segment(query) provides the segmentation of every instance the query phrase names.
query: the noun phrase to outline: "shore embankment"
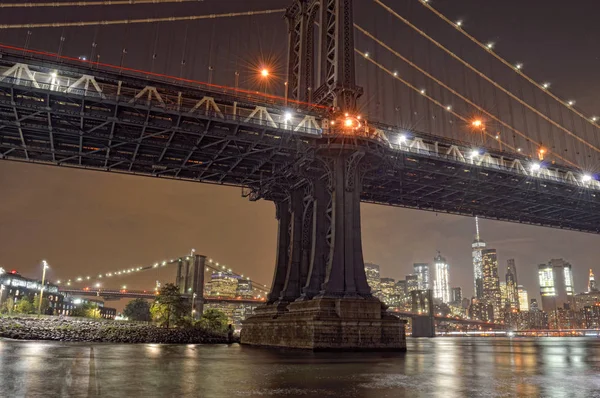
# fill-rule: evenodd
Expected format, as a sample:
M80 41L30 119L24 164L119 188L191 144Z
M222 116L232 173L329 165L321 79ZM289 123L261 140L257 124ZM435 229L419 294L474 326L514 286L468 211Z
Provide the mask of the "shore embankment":
M203 329L194 327L186 328L172 328L168 329L149 324L117 321L99 321L87 319L73 318L43 317L39 318L31 317L0 317L0 338L7 338L25 340L45 340L75 342L139 343L190 344L220 344L228 342L226 335L217 334Z

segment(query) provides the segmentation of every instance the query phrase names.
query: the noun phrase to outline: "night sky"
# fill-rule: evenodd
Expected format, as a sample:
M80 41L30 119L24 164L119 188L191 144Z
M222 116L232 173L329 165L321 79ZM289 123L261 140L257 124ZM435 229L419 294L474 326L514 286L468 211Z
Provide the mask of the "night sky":
M41 274L40 260L46 259L51 267L48 277L55 280L145 265L188 253L191 248L263 283L271 282L275 254L276 230L273 204L264 201L252 203L241 197L241 189L34 165L5 161L0 163L0 265L32 277ZM286 54L285 25L281 15L175 24L141 25L132 27L72 28L63 31L66 38L62 53L69 56L90 55L91 44L95 39L103 62L119 64L123 46L129 49L123 65L207 81L208 65L215 65L214 83L232 84L234 70L241 70L241 86L257 88L253 70L266 58L277 65L278 78L268 90L277 94L283 87ZM587 115L600 114L598 99L600 58L596 50L600 29L596 16L600 8L594 0L575 1L511 0L496 2L436 0L432 4L452 19L464 19L465 29L483 41L493 40L502 57L524 63L526 72L536 80L552 82L552 90L561 97L576 100L578 109ZM364 260L380 264L383 276L402 278L412 271L412 262L431 262L439 249L449 262L451 286L462 286L466 295L472 295L471 245L475 227L471 218L371 205L362 205ZM490 247L498 249L501 281L506 270L506 260L515 257L519 280L534 298L538 296L537 265L560 256L573 264L576 291L585 291L589 267L599 273L600 238L594 235L493 221L481 220L481 235ZM95 7L42 10L0 10L0 23L20 23L202 14L286 7L286 0L206 0L200 3L160 6ZM366 89L362 108L368 117L407 127L446 131L443 118L425 117L425 112L406 90L361 60L357 63L359 83ZM460 70L428 50L432 49L369 0L356 0L356 21L434 71L451 75ZM413 0L386 1L409 19L480 67L488 67L494 78L502 79L499 71L513 79L507 69L491 63L484 54ZM34 30L28 47L57 52L62 29ZM168 280L175 271L141 275L137 282L125 279L112 285L152 289L155 279ZM593 173L600 169L597 153L581 152L573 145L566 154ZM502 115L502 102L490 92L469 86L465 90ZM538 140L549 147L567 148L569 143L543 126L537 128ZM26 30L0 31L0 42L23 46L27 36ZM373 53L382 63L393 60L364 37L357 36L357 47ZM564 121L597 145L598 133L570 116ZM525 127L538 126L529 114L517 122ZM515 81L511 87L528 87ZM465 134L458 129L449 134ZM152 53L159 54L152 64Z

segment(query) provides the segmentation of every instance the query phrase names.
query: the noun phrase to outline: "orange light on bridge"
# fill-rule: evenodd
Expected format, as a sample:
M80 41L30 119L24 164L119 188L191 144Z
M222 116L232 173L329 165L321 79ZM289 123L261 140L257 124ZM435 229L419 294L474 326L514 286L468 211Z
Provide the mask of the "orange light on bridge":
M476 128L479 128L483 127L483 121L479 119L475 119L472 123L472 126Z
M347 118L344 123L345 127L353 127L354 122L353 121L351 118Z
M545 152L546 154L546 149L542 147L538 150L538 154L539 160L544 160Z
M269 76L270 74L269 70L265 68L264 67L261 71L261 76L265 78Z

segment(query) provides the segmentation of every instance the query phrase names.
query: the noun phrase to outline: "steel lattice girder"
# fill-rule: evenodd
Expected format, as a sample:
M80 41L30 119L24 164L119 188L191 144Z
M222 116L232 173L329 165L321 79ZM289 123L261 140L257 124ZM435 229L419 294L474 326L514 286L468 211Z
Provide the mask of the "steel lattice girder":
M247 187L259 193L253 196L270 198L280 186L295 186L311 172L318 172L318 165L311 165L315 149L328 139L312 132L300 133L272 121L262 124L239 117L225 116L218 110L232 100L225 97L216 99L211 106L220 112L195 112L158 101L140 101L134 100L147 88L148 80L106 72L93 71L102 87L124 87L138 94L135 98L103 95L83 95L77 91L44 89L40 84L26 85L11 81L0 81L0 158L66 166ZM460 162L448 155L443 155L435 142L436 156L430 151L403 152L391 147L385 150L383 163L366 174L361 197L363 201L464 215L477 215L488 218L600 233L600 191L575 184L536 178L525 173ZM192 98L195 103L209 105L203 90L154 81L155 95ZM77 81L84 69L60 64L61 72ZM461 144L438 138L440 150L450 153L449 145ZM39 63L41 72L46 67L46 75L58 65ZM278 110L272 107L263 111L274 115ZM3 56L0 65L10 62Z

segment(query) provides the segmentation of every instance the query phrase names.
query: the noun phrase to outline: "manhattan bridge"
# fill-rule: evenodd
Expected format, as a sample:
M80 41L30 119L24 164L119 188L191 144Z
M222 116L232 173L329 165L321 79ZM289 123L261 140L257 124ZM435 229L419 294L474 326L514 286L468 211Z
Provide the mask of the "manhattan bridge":
M22 43L0 44L0 159L239 187L246 199L273 201L278 225L276 265L267 303L270 316L284 312L287 304L327 298L372 299L364 271L361 237L360 202L365 202L595 233L600 232L600 184L591 168L599 162L598 118L581 113L572 102L553 93L549 84L528 76L522 64L510 62L497 53L493 42L482 42L468 33L462 21L451 21L427 0L408 0L398 3L382 0L296 0L279 9L250 9L209 14L211 1L159 0L42 3L3 3L0 8L77 8L90 11L84 21L0 24L0 33L21 31ZM287 26L287 37L273 38L287 45L286 62L266 57L255 62L239 60L253 27L247 20ZM150 3L191 3L207 13L180 17L94 20L93 8L153 7ZM441 27L465 42L494 68L471 62L417 25L405 12L407 7L432 16ZM146 29L147 61L144 68L127 66L136 29ZM65 30L90 33L88 53L69 53ZM419 48L403 49L380 34L381 24L419 41ZM199 80L186 77L194 50L209 58L206 78ZM176 24L186 24L184 36L175 38L181 45L169 44L164 71L158 65L165 62L163 37ZM189 48L188 26L204 28L209 48ZM102 34L114 25L126 25L125 36L101 42ZM236 67L225 85L216 78L223 59ZM33 48L33 39L39 30L55 41L44 48ZM359 80L375 76L376 85L359 86ZM103 53L119 53L114 62L106 62ZM507 82L518 79L518 89ZM365 15L374 15L370 25ZM286 65L275 71L276 63Z

